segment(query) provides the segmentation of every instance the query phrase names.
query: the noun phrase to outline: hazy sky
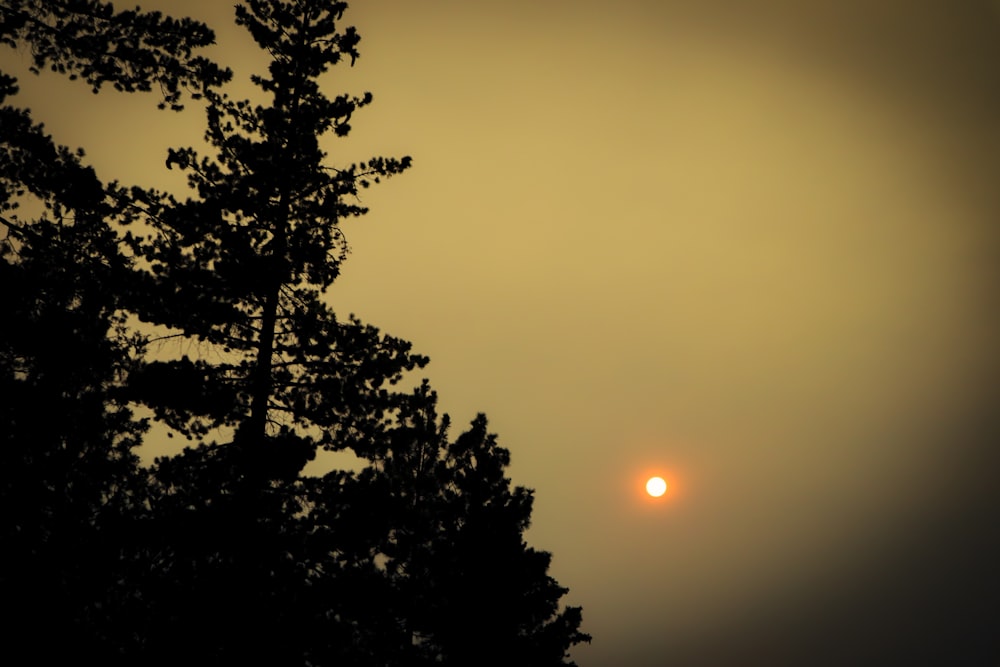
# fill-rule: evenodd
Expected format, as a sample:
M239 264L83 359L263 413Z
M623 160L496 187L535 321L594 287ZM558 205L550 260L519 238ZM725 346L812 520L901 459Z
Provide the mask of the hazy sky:
M990 664L1000 659L998 387L1000 154L1000 9L987 0L711 1L357 0L345 18L362 33L360 61L329 76L329 92L372 90L376 103L355 117L351 139L329 143L332 161L345 163L376 154L414 156L412 170L364 194L373 213L345 228L354 251L330 297L335 307L409 340L433 360L426 373L458 427L483 410L513 457L513 481L537 489L531 545L554 552L553 574L569 591L595 641L573 652L580 666ZM201 113L157 114L153 99L69 90L47 77L23 80L23 99L63 143L82 144L103 178L176 188L182 177L162 169L166 147L200 140ZM217 27L221 46L213 54L234 68L240 88L260 58L231 27L229 1L155 1L142 6L193 15ZM665 501L650 503L640 491L651 472L661 472L673 485Z

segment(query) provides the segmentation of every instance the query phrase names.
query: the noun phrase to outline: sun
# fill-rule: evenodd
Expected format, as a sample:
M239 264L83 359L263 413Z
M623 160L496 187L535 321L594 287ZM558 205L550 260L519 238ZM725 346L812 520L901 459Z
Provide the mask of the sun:
M653 497L660 497L667 491L667 484L662 477L654 476L649 479L646 483L646 492Z

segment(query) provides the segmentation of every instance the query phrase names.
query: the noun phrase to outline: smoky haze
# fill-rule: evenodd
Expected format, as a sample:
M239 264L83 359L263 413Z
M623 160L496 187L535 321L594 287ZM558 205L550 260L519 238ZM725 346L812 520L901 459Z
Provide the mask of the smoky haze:
M352 71L329 76L331 88L375 93L375 105L357 116L350 139L328 146L336 161L382 152L414 155L414 169L364 197L373 214L345 229L354 250L330 296L335 306L406 339L433 360L426 372L458 423L484 410L513 458L513 480L538 490L531 543L554 553L553 575L569 589L595 642L573 652L581 667L779 665L991 664L1000 659L997 417L997 215L1000 210L1000 15L992 2L825 2L475 2L357 1L345 17L362 33L361 58ZM84 145L101 176L178 189L184 185L162 167L166 146L197 143L202 120L196 110L167 118L142 101L53 89L44 77L23 80L23 97L62 143ZM254 56L231 26L228 3L160 2L143 7L191 15L217 26L221 50L247 49L247 77ZM645 470L670 470L678 492L654 508L635 493Z

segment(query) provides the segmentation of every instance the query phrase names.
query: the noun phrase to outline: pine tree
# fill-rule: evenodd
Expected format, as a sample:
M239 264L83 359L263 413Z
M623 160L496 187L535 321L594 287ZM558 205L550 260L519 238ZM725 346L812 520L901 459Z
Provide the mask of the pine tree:
M396 520L385 545L386 569L402 599L403 624L430 664L468 665L562 665L568 648L591 638L580 630L580 608L559 609L559 601L567 591L547 574L551 555L526 546L522 535L529 525L534 493L522 487L513 487L504 473L511 456L488 431L486 417L480 413L454 441L448 439L449 418L435 415L436 397L425 383L415 394L414 411L405 413L391 434L391 446L375 467L387 480Z
M170 150L166 166L185 169L197 196L181 202L163 193L134 189L118 193L156 233L129 237L137 254L149 264L145 282L136 292L135 309L145 321L169 327L230 359L224 364L184 358L150 365L133 385L170 425L194 440L221 426L236 428L237 441L249 456L256 456L274 438L283 439L283 449L308 454L317 444L346 446L355 426L356 392L374 382L393 381L423 361L408 354L408 344L383 337L356 322L342 326L319 296L337 277L347 249L340 222L366 211L350 201L359 187L404 170L411 160L374 158L366 164L337 169L325 165L318 138L330 131L346 136L353 111L371 102L371 96L326 98L315 79L343 57L356 58L358 37L352 28L338 34L335 27L345 4L251 2L237 7L237 20L273 58L268 76L253 76L253 81L273 99L269 107L230 99L226 94L208 89L207 140L217 155L202 158L192 148ZM182 387L190 401L178 407L175 389ZM289 463L292 476L305 459L300 456ZM371 392L370 400L384 400L386 392ZM166 397L156 393L169 387Z
M409 352L409 345L353 320L340 322L320 297L337 275L347 250L340 222L365 211L349 200L363 184L405 170L410 159L377 158L339 170L325 165L318 139L327 132L346 135L352 113L372 100L370 95L327 98L315 80L332 64L357 57L357 33L335 29L346 4L251 2L237 7L236 19L273 58L267 74L252 77L270 104L231 99L223 92L207 89L207 142L216 154L204 158L190 148L170 150L166 166L185 170L195 195L182 202L162 192L120 189L116 195L129 214L122 221L137 228L127 239L146 270L132 281L132 309L144 320L196 342L200 356L150 362L129 378L131 395L195 444L178 456L159 461L155 470L156 498L151 517L163 542L137 557L137 564L157 562L148 574L157 604L147 610L145 655L187 650L176 636L197 637L196 644L215 646L217 660L237 660L245 653L292 661L305 644L288 639L329 617L322 632L343 635L321 662L377 650L385 633L375 633L369 645L356 637L390 621L364 612L384 579L337 519L337 536L318 537L303 497L301 470L319 446L373 455L402 396L390 387L426 360ZM344 489L329 490L325 500L347 517L356 481L343 474ZM311 552L312 543L332 542L326 549L349 552L344 562ZM325 600L311 593L317 579L336 580L335 591ZM274 641L252 647L244 640L248 632ZM358 521L352 532L369 535L380 528ZM341 587L356 590L348 607Z
M16 108L17 80L0 71L0 282L4 290L5 313L0 320L0 521L0 595L5 613L3 635L8 652L32 655L37 662L48 663L70 647L80 655L94 650L120 619L111 609L131 594L119 568L118 547L123 524L143 499L145 483L134 452L145 430L119 391L119 383L130 363L131 336L126 333L119 295L112 287L128 276L129 265L108 222L114 212L104 186L83 162L83 153L58 146L26 109ZM31 50L35 70L48 69L87 81L96 93L106 83L126 92L158 88L163 91L161 107L180 108L181 89L195 90L204 82L219 83L228 73L191 53L212 40L212 34L204 25L136 12L113 13L109 5L93 2L27 2L7 0L0 5L0 43ZM56 629L62 641L49 640Z

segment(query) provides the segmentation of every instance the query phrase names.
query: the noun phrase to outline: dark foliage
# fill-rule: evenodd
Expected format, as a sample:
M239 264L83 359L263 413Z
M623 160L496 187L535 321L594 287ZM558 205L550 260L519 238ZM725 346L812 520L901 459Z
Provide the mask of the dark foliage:
M17 91L16 80L0 72L0 282L3 286L4 313L0 323L0 440L0 597L4 605L6 649L13 654L23 649L45 664L60 650L49 638L57 627L67 643L85 650L102 642L104 630L118 620L106 615L116 598L130 595L118 564L117 544L122 527L145 490L133 451L146 428L134 418L120 392L119 382L129 363L130 337L126 334L117 296L108 286L120 283L128 269L108 220L112 210L93 171L81 163L82 154L56 145L25 111L5 104ZM0 35L6 43L33 42L45 13L33 4L0 6ZM65 37L55 26L47 35L49 47ZM24 216L18 206L25 201L43 212ZM40 59L48 47L39 46Z
M187 88L196 99L204 86L219 84L229 79L229 73L203 57L192 57L193 50L214 42L214 34L206 25L187 19L176 20L156 12L127 11L115 12L112 4L95 0L5 0L0 7L0 42L16 48L25 45L31 48L34 72L47 68L75 79L82 77L97 93L106 82L122 92L150 91L155 84L164 95L160 106L180 110L181 88Z
M372 101L372 95L326 97L315 79L331 66L358 58L358 34L338 27L345 2L250 0L236 7L236 19L272 57L268 73L253 78L268 102L232 100L220 89L229 72L192 53L214 39L205 26L92 1L39 3L3 0L0 34L9 45L31 47L36 65L130 92L160 87L164 105L178 110L183 89L206 106L208 156L187 148L170 149L165 166L185 170L193 194L183 201L167 193L100 183L78 155L56 146L25 110L0 106L0 220L6 233L0 265L8 312L0 333L0 438L3 553L0 584L8 618L8 646L39 642L55 655L62 649L41 638L58 633L71 655L112 664L253 663L332 665L563 665L569 647L590 638L579 631L580 610L558 606L565 591L547 574L550 556L524 544L533 495L503 476L510 458L479 417L453 441L427 383L408 391L400 381L427 362L405 343L353 318L338 319L322 297L339 273L348 248L340 224L366 212L357 202L358 189L409 168L410 159L378 157L345 167L330 167L318 141L325 134L345 136L354 112ZM184 451L144 469L134 455L148 424L133 415L137 405L190 442ZM308 477L301 471L320 449L353 452L361 468ZM128 330L129 315L186 343L184 356L151 355L151 335ZM19 216L17 206L25 199L43 204L41 215ZM16 93L16 82L5 76L0 84L4 98Z

